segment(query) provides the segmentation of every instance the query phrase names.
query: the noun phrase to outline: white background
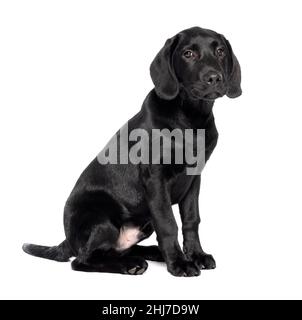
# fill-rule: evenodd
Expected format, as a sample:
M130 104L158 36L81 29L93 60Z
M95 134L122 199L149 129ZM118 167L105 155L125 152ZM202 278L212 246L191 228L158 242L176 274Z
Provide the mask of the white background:
M301 124L302 109L300 96L301 86L301 14L300 1L155 1L10 1L0 2L0 119L1 155L0 248L0 298L53 299L250 299L302 298L302 236L301 183L302 179ZM134 276L73 272L69 264L40 259L24 254L21 249L23 241L54 246L64 239L62 219L64 203L80 173L97 154L116 130L138 111L146 95L153 86L149 74L149 64L167 39L183 29L197 25L223 33L230 41L241 64L243 95L237 99L222 98L216 102L214 112L220 137L217 147L203 173L200 200L202 222L200 232L204 249L215 256L218 268L213 271L204 271L199 278L175 278L168 273L163 265L151 262L144 276ZM148 242L156 243L154 236Z

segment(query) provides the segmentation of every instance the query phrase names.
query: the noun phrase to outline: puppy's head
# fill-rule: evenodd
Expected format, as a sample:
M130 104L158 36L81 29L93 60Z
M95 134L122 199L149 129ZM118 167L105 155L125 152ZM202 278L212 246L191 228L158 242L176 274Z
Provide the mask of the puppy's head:
M213 100L226 94L229 98L234 98L241 95L241 72L239 62L234 54L230 44L222 35L210 30L195 27L183 31L179 33L172 38L168 39L163 47L156 56L150 67L150 73L157 95L163 99L170 100L175 98L179 94L180 90L184 90L191 99Z

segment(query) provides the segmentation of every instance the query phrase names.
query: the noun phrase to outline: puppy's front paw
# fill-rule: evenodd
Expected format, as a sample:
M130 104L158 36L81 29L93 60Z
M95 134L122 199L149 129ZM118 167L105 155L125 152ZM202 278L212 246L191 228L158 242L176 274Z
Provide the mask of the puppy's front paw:
M200 269L192 262L180 258L175 261L167 264L168 271L173 275L175 276L182 277L182 276L186 277L199 276L200 274Z
M192 258L190 260L195 263L198 267L200 269L215 269L216 267L216 263L212 255L208 254L207 254L203 252L203 253L194 254Z

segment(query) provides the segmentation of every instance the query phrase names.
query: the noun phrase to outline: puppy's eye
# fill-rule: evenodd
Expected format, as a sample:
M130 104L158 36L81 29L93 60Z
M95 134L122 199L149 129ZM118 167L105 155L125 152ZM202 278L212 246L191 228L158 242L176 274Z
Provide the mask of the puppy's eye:
M225 51L224 47L220 47L216 49L216 55L221 58L224 57L225 53Z
M191 50L186 50L185 52L184 50L183 56L188 59L193 58L195 56L193 51Z

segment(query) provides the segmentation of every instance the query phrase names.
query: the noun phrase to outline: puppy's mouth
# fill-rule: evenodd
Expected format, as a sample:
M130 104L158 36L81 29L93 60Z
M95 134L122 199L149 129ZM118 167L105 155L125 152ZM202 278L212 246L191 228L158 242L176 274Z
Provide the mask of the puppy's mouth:
M199 99L212 101L223 96L226 93L222 91L216 91L208 93L205 94L204 91L201 90L197 88L192 88L191 90L191 94L194 99Z

